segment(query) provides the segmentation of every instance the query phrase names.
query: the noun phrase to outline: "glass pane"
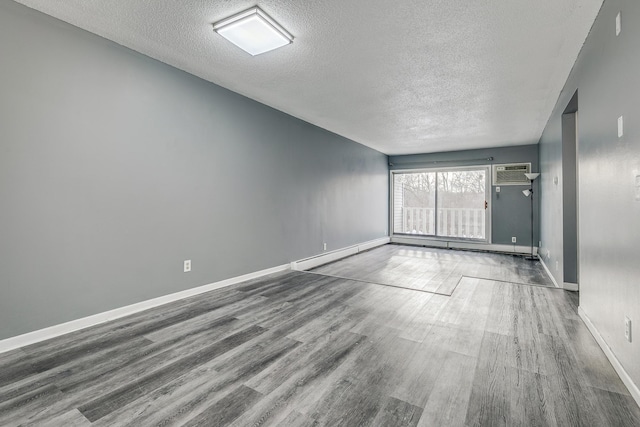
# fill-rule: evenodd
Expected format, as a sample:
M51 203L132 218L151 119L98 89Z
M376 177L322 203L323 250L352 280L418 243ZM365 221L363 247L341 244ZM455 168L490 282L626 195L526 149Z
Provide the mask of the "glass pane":
M431 235L435 235L435 185L436 173L412 173L394 174L393 227L393 232L397 233Z
M438 172L438 226L437 235L441 236L480 239L486 239L485 203L486 197L486 170L475 170L473 171L458 171Z

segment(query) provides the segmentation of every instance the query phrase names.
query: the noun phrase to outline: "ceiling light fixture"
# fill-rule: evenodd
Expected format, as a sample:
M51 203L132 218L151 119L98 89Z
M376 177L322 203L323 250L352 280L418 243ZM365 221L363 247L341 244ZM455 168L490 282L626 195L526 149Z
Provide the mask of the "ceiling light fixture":
M254 7L213 24L214 31L253 56L270 51L289 44L293 42L293 36L258 7Z

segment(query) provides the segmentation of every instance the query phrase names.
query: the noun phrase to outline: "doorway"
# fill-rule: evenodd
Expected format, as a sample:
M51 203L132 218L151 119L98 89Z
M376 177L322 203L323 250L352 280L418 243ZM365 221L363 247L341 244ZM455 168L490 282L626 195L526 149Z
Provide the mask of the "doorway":
M577 286L579 282L578 207L578 164L577 160L578 148L578 93L577 90L562 115L562 149L563 205L563 282L569 284Z

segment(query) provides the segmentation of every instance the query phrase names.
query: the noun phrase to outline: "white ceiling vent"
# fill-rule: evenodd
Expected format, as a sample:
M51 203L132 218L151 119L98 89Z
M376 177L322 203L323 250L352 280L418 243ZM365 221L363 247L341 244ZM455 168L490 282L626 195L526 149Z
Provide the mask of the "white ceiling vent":
M517 164L509 164L493 165L493 185L528 185L530 182L524 174L531 172L531 163L519 163Z

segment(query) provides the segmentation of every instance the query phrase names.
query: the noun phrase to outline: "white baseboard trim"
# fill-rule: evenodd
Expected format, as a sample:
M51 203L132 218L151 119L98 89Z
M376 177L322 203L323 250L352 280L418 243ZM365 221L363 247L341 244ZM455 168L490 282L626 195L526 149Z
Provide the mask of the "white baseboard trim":
M0 341L0 353L5 352L53 338L143 311L155 307L217 289L229 286L249 280L291 269L304 270L366 250L389 243L389 237L374 240L299 261L286 264L231 278L194 288L151 299L71 321L5 339Z
M640 406L640 390L628 374L595 326L581 307L579 307L577 312L603 351L621 379L638 405Z
M556 288L563 288L561 287L560 287L553 275L546 264L543 259L539 254L538 257L541 263L547 274L553 283Z
M579 285L575 283L565 282L563 282L563 289L570 291L575 291L575 292L579 291Z
M290 267L292 270L303 271L347 257L373 248L387 244L391 241L389 237L385 237L363 243L325 253L297 261L292 262Z
M359 252L361 252L390 243L390 238L388 237L389 236L378 239L377 239L370 241L357 245L359 250Z
M5 352L66 334L113 320L152 308L196 295L274 273L290 269L289 263L236 277L159 297L100 313L49 327L2 340L0 340L0 353Z
M480 242L460 241L451 241L421 237L401 236L393 236L390 242L402 244L441 248L476 250L527 255L531 253L531 246L521 246L498 244L493 244ZM534 255L537 255L537 247L534 247Z
M548 267L544 261L544 260L538 253L538 257L547 274L550 278L556 287L569 291L573 291L575 292L579 291L579 285L575 283L563 282L561 287L558 283Z

